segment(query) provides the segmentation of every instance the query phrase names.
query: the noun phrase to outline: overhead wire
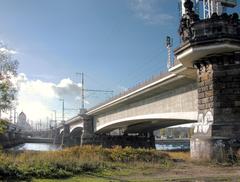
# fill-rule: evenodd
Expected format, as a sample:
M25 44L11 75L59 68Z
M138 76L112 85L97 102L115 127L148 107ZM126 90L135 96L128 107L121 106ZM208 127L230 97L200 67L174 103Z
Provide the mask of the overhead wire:
M151 77L153 75L149 75L145 76L147 71L149 74L149 69L151 72L156 70L157 69L159 69L160 72L164 70L165 69L160 69L161 64L162 63L158 61L161 59L156 59L160 56L162 56L159 54L165 50L162 49L148 59L145 59L140 65L136 66L134 72L130 72L127 76L128 81L135 82L136 84L136 79L143 78ZM121 85L126 82L126 80L125 78L117 82L120 86ZM156 62L157 60L158 62Z

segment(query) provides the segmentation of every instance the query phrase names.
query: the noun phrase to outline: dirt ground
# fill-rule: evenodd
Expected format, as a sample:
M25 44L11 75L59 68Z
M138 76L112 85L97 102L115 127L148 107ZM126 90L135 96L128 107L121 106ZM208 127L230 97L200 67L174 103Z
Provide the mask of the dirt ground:
M179 181L183 182L192 181L210 182L221 181L227 181L240 182L240 165L238 164L233 165L227 164L219 164L202 162L195 162L191 161L189 152L184 153L182 152L170 152L169 154L172 158L177 159L173 166L168 169L150 169L147 171L134 175L123 177L123 179L133 181L169 181Z
M187 181L191 179L198 179L202 181L206 181L203 179L212 179L212 181L224 181L225 178L227 182L228 181L240 181L240 166L223 166L208 164L203 164L188 162L177 162L173 168L167 169L155 170L148 173L138 174L133 176L129 176L122 179L129 180L134 180L139 181L140 178L144 181L154 181L158 179L161 180L169 180L184 181L184 179Z

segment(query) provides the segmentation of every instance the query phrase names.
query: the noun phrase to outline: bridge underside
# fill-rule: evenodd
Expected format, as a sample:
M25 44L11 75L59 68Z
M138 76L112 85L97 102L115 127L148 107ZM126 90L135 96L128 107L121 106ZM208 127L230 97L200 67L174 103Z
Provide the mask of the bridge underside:
M185 112L181 113L166 113L147 115L132 117L122 119L109 122L103 126L97 127L97 131L95 131L95 133L100 134L108 133L114 130L119 129L123 129L125 134L126 133L146 133L151 132L158 129L177 125L190 123L197 122L197 112Z

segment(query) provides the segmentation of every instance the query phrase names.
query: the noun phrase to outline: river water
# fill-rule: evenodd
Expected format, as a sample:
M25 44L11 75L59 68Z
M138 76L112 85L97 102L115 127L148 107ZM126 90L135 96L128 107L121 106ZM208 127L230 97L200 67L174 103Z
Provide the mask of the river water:
M59 150L61 149L60 145L51 144L47 143L26 143L19 145L9 149L11 151L54 151ZM156 144L156 149L159 150L170 150L168 151L175 150L188 150L189 148L189 146L187 145L171 145L173 144L166 145L162 145Z
M24 143L9 149L11 151L54 151L59 150L61 149L60 145L51 144L47 143Z

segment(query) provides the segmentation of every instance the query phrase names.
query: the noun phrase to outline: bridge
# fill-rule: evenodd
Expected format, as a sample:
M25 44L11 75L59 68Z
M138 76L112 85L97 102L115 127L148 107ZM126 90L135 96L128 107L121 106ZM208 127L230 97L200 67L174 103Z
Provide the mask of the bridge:
M47 138L33 137L25 137L24 140L25 143L51 143L52 145L53 141L53 138Z
M197 122L194 129L194 135L191 140L191 155L193 159L200 160L208 160L227 157L229 151L236 152L240 147L240 122L239 124L240 113L240 21L237 13L230 15L225 14L219 15L213 13L211 17L207 19L200 20L198 16L193 10L193 3L189 0L184 3L185 11L180 23L179 33L182 40L181 46L174 51L175 57L174 65L165 73L155 77L115 97L108 101L86 111L67 121L64 126L59 127L56 136L57 140L67 145L82 144L93 144L107 146L117 145L139 147L154 147L155 143L153 133L154 130L171 126L188 123ZM218 151L222 151L221 155Z
M114 131L120 135L133 135L137 134L144 135L152 135L153 131L158 129L181 124L197 122L197 94L196 71L191 69L185 69L180 63L171 69L169 73L159 75L116 97L89 110L84 114L90 116L94 124L93 130L99 140L101 135L111 134ZM83 116L77 116L65 122L65 131L68 131L69 140L76 140L72 141L71 145L80 144L80 138L83 128ZM59 127L60 138L63 137L64 126ZM121 141L121 137L118 137Z

